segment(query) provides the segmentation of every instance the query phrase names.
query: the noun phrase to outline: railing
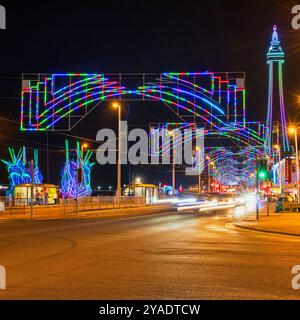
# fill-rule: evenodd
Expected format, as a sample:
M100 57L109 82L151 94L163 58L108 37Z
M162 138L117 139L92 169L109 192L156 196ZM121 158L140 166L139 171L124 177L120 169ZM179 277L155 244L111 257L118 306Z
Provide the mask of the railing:
M100 196L95 196L97 197L92 197L78 198L78 205L75 199L61 199L61 205L63 213L74 213L78 212L99 210L106 209L122 208L142 206L146 204L144 197L128 197Z
M1 215L31 214L31 213L40 215L47 214L59 215L64 214L75 214L80 212L89 211L105 210L106 209L138 207L146 205L145 197L135 197L131 196L127 197L123 196L122 197L108 196L89 196L91 197L78 198L78 204L76 199L58 199L56 204L46 204L41 201L33 203L33 206L30 205L30 199L22 198L16 198L0 197L0 201L5 203L5 211L0 211Z

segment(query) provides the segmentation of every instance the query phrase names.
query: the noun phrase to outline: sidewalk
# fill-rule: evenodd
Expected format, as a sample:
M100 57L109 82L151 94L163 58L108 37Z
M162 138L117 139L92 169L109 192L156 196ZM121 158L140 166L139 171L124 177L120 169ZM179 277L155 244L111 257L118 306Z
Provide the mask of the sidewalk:
M243 229L262 232L281 235L284 235L300 237L300 213L272 213L268 216L264 215L260 217L259 221L256 221L255 217L247 217L243 220L238 222L234 222L235 227L241 228Z
M41 210L33 213L33 217L32 220L29 213L23 214L15 214L11 215L7 214L0 214L0 222L12 221L37 220L41 221L43 220L72 219L89 218L104 217L125 216L129 216L142 213L147 214L152 212L155 213L164 210L168 209L172 210L173 206L169 204L162 204L164 205L142 206L137 207L117 208L105 209L85 211L79 212L78 214L74 213L69 213L63 214L56 211L52 211L49 207L49 210Z

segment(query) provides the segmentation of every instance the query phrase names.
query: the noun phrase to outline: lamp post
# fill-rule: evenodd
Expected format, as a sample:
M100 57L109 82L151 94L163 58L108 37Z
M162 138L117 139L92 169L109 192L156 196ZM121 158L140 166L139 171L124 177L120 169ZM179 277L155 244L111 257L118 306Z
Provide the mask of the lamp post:
M279 172L278 176L279 180L279 185L280 193L281 195L283 191L282 188L282 180L281 163L281 149L279 145L274 145L274 149L277 151L278 155L278 163L279 161L278 168Z
M83 143L81 147L82 154L82 158L83 158L83 154L85 148L86 150L88 148L88 144L87 143Z
M82 160L81 163L81 183L85 182L84 181L83 166L84 168L84 149L87 149L88 148L88 144L87 143L83 143L81 147Z
M297 197L297 201L298 203L300 199L299 198L299 163L298 148L297 133L297 129L293 127L290 127L289 129L289 133L292 134L294 134L295 145L296 153L296 179Z
M121 104L117 102L114 102L112 106L117 109L118 109L118 150L117 169L117 188L116 195L118 204L119 203L121 195Z

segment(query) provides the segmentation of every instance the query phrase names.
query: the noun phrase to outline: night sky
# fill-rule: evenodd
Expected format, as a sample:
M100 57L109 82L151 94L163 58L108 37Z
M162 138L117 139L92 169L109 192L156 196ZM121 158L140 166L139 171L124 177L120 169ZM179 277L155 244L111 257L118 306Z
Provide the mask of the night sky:
M297 105L297 94L300 95L300 30L293 30L291 26L291 8L297 1L187 1L105 1L73 3L51 1L51 5L27 1L20 4L12 4L12 1L0 1L7 9L7 30L0 30L0 158L8 158L7 145L18 147L24 144L30 148L37 147L40 151L40 164L46 180L46 133L19 133L20 90L22 73L38 73L81 72L89 73L195 71L246 71L247 115L249 120L265 120L267 100L267 76L266 55L274 23L278 26L282 46L286 54L286 62L284 66L284 89L289 122L300 120L299 114L300 104ZM104 103L74 131L65 134L93 140L101 127L116 127L116 113ZM125 116L131 125L147 126L148 122L162 122L172 115L164 110L159 105L128 103ZM64 160L63 148L65 135L49 132L49 182L58 183L60 169ZM146 182L171 182L170 167L156 167L143 167L131 168L131 175L142 175ZM95 166L92 186L115 184L115 168ZM0 165L0 183L7 183L7 176L4 165ZM124 168L123 181L127 184L130 168ZM89 142L93 148L97 148L97 143ZM69 137L71 143L75 143L75 138ZM185 176L178 174L179 182Z

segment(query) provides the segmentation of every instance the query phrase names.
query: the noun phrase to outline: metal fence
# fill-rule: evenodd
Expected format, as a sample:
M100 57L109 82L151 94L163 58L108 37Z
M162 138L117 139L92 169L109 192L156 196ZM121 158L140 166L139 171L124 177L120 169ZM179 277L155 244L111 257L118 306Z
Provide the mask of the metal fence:
M30 214L47 215L51 214L55 215L66 214L74 214L86 211L93 211L109 209L137 207L146 205L145 197L135 197L131 196L127 197L123 196L122 197L108 196L89 196L91 197L78 198L78 202L76 199L58 199L58 204L43 204L42 202L39 204L34 203L31 207L30 200L18 198L15 199L6 197L0 197L0 202L5 210L0 212L3 215Z

